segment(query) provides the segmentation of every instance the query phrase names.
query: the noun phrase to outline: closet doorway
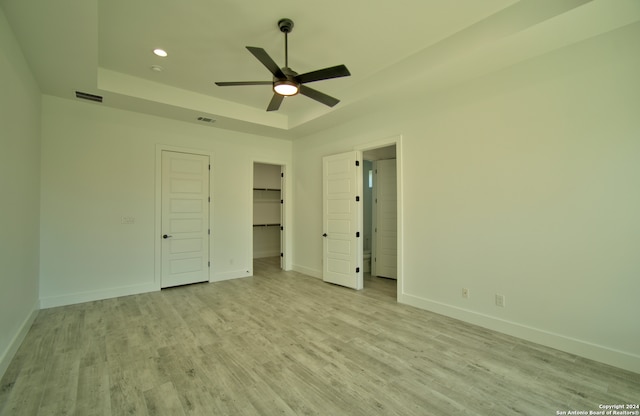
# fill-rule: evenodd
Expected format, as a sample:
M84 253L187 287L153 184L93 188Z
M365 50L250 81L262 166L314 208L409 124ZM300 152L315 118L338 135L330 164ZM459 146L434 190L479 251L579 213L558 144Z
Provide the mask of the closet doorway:
M279 269L284 269L284 198L283 194L284 184L284 166L264 163L255 162L253 166L253 261L259 260L270 265L278 265Z

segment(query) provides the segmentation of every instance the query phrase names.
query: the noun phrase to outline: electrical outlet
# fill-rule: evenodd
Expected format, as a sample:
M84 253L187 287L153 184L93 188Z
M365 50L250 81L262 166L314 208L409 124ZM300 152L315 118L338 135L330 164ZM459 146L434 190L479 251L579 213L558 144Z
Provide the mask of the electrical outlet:
M469 289L467 288L462 288L462 297L465 298L469 298Z
M501 307L505 307L505 296L501 294L496 294L495 296L495 300L496 306Z

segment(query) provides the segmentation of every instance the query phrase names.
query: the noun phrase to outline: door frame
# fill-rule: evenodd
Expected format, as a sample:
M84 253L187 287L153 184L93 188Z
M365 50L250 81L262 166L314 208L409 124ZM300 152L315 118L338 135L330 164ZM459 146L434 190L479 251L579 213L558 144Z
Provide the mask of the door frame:
M209 204L209 227L211 231L209 235L209 260L211 264L208 270L208 282L212 281L214 265L212 261L213 257L213 250L212 237L214 234L213 224L214 224L213 218L214 195L213 191L214 175L214 154L208 150L180 147L160 144L156 144L156 151L155 182L155 213L154 236L154 285L157 290L161 290L162 252L162 242L160 237L162 233L162 151L168 151L182 153L195 154L204 156L208 156L211 167L209 174L209 194L212 198Z
M396 169L397 201L397 291L396 296L398 303L402 300L404 292L403 263L404 265L403 248L403 226L404 220L403 199L403 188L402 135L398 134L387 138L362 144L354 147L354 150L365 152L365 151L395 145L396 149ZM361 204L359 209L363 210L363 204ZM363 216L363 211L360 215Z
M372 193L372 222L371 226L374 231L372 232L371 251L371 275L380 276L378 275L379 239L378 241L380 224L379 195L378 196L379 188L379 175L378 170L379 162L380 162L386 159L380 159L372 161L374 173L374 177ZM396 165L395 173L397 176L397 159L393 159ZM396 240L397 238L397 228L396 230ZM396 265L396 275L397 273L397 263ZM392 278L388 276L382 276L385 277ZM397 191L396 193L396 200L397 198ZM396 228L397 226L397 220L396 222Z
M281 166L281 171L284 175L282 181L281 198L284 202L281 206L281 212L282 220L281 225L284 229L281 235L281 249L283 254L282 267L283 271L288 271L292 269L292 261L291 250L289 242L292 241L292 219L291 198L289 198L292 181L288 176L292 170L290 164L282 160L268 159L251 159L249 167L250 177L250 181L248 189L250 205L247 221L247 229L249 245L247 254L249 259L250 268L248 271L251 277L253 274L253 198L254 176L254 167L255 163Z

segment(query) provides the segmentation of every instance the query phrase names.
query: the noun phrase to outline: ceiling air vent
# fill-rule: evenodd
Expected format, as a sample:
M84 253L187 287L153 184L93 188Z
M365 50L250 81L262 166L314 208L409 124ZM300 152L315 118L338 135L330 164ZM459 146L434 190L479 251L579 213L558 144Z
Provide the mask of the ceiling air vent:
M79 91L75 92L77 98L88 100L101 103L103 101L103 97L101 96L91 94Z
M214 123L215 121L214 119L207 117L203 117L201 116L196 118L198 119L196 120L208 123Z

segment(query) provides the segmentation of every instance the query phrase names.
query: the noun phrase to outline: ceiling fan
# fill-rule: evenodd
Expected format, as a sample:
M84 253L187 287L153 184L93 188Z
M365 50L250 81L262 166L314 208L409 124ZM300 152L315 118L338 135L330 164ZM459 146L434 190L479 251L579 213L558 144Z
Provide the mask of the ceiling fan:
M292 31L294 24L291 19L284 18L278 21L278 27L285 36L285 66L280 68L267 53L264 49L250 46L245 47L273 74L273 81L249 81L227 82L214 82L219 86L272 85L274 93L266 111L274 111L278 110L285 96L292 96L299 93L330 107L335 106L340 100L304 85L307 83L329 79L350 76L350 72L345 65L340 65L300 74L288 67L288 34Z

